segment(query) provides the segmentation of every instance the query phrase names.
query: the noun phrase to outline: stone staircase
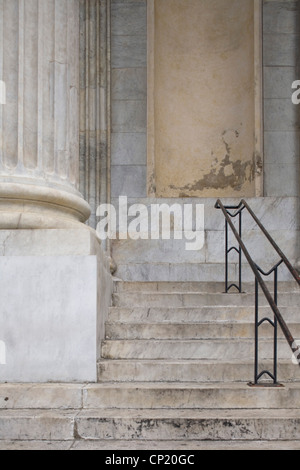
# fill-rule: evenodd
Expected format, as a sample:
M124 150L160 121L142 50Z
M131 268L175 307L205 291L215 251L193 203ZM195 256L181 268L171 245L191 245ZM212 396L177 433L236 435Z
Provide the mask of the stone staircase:
M253 379L254 342L253 337L254 298L253 287L246 285L244 294L224 294L221 283L181 283L159 282L144 283L116 282L113 303L106 326L106 338L102 345L102 357L98 364L99 384L0 384L0 448L77 449L148 449L175 449L300 449L300 369L292 363L291 353L284 338L280 335L278 375L283 387L252 388L247 383ZM295 337L300 337L299 297L298 287L288 282L279 285L279 306ZM261 331L260 351L264 368L272 365L272 330L266 324ZM262 315L270 314L263 297L260 302Z
M0 384L0 449L144 449L148 450L163 449L179 450L184 449L300 449L300 369L291 361L291 353L283 337L279 337L279 379L285 386L277 388L253 388L247 384L253 377L254 342L253 337L253 287L247 285L244 294L224 294L221 283L180 283L160 282L142 283L116 282L113 303L106 326L106 338L102 345L102 357L98 364L99 384ZM288 282L279 285L279 303L282 313L296 338L300 336L299 297L298 287ZM272 348L272 330L266 325L261 331L260 351L263 366L271 366ZM261 313L264 317L271 311L261 297Z

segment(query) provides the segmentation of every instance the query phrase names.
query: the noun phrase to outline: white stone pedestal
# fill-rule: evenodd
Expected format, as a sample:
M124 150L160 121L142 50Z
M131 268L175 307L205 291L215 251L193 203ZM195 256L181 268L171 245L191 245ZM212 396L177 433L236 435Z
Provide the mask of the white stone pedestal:
M110 303L112 286L109 264L94 233L86 228L75 230L36 230L0 231L0 290L1 294L0 313L0 339L3 351L0 360L0 382L97 382L96 364L100 353L100 343L104 333L103 327Z

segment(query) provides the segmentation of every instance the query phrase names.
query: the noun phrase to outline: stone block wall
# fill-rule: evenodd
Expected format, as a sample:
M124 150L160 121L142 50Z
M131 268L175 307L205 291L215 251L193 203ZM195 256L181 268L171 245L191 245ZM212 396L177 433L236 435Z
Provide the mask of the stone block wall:
M127 1L113 0L111 4L111 96L112 104L111 164L111 196L127 195L129 197L146 197L147 151L147 4L146 0L131 0Z
M264 181L265 196L299 196L299 155L300 105L294 105L291 100L293 91L292 86L293 81L300 79L299 61L300 27L300 1L276 1L264 0L263 5L263 57L264 89Z

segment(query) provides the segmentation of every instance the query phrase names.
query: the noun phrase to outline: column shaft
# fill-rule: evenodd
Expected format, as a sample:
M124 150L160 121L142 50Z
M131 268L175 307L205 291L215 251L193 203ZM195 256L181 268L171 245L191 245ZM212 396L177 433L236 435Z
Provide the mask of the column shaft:
M6 84L6 104L0 105L0 228L48 228L68 225L73 222L83 222L88 218L90 210L78 191L79 185L79 0L0 0L0 79Z

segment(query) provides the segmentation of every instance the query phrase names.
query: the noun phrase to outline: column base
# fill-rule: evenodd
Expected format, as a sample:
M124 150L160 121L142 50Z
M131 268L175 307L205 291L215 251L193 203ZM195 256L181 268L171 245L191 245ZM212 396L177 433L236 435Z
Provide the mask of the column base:
M90 208L87 202L81 197L79 193L74 193L46 186L40 186L32 184L27 184L4 182L0 182L0 229L45 229L78 227L88 219L90 215Z

